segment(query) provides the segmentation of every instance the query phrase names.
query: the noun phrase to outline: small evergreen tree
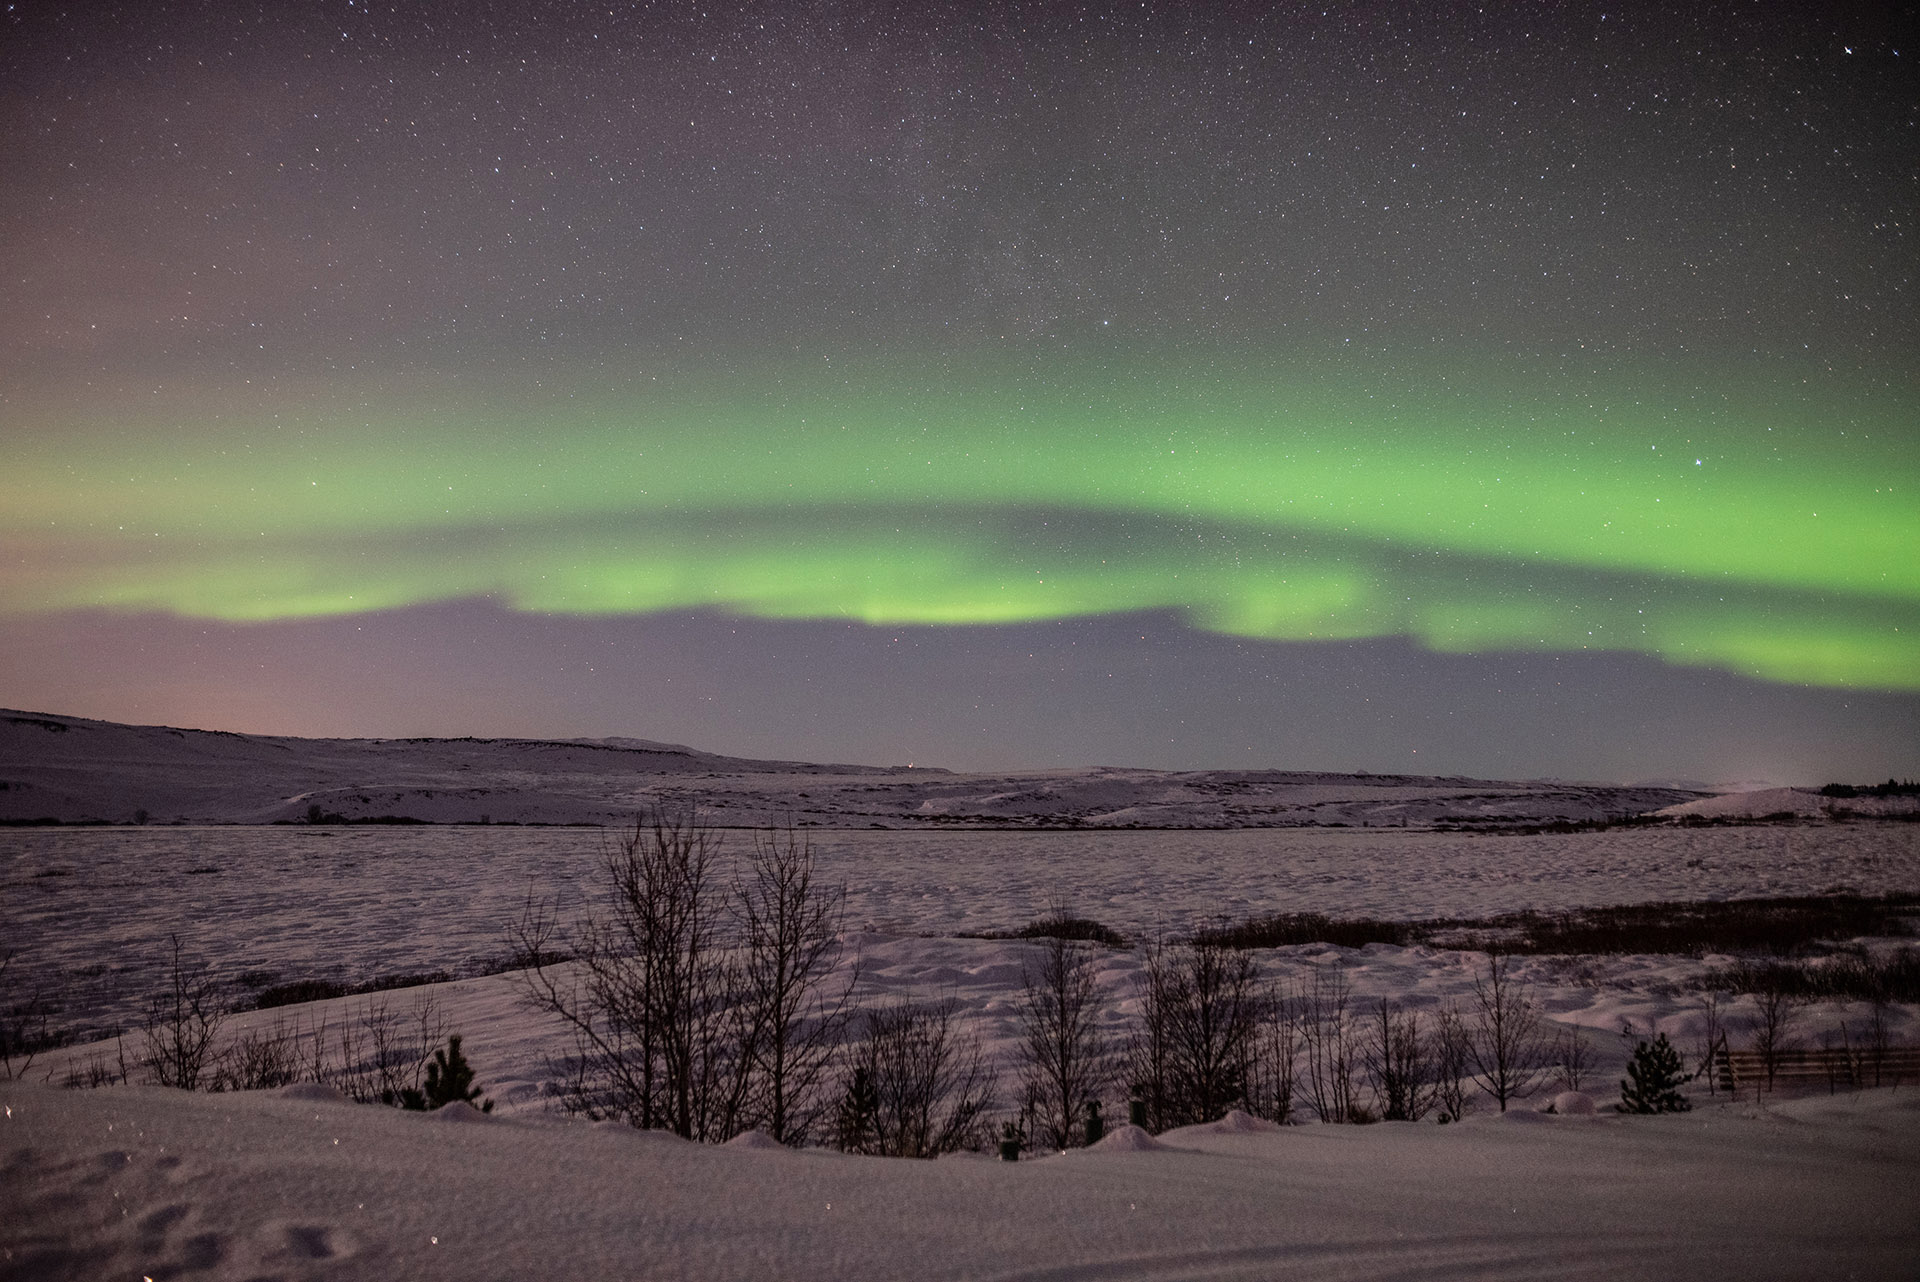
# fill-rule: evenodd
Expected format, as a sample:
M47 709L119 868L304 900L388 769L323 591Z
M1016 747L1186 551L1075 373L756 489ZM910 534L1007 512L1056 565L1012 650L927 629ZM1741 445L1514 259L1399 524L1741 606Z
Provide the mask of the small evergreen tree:
M477 1106L484 1113L492 1113L493 1101L482 1099L480 1090L473 1085L474 1071L462 1054L460 1034L449 1035L447 1047L436 1051L427 1067L424 1090L405 1088L399 1094L399 1105L405 1109L417 1111L432 1111L454 1102L462 1102Z
M865 1065L856 1065L846 1085L837 1110L835 1143L845 1152L863 1154L872 1152L876 1139L880 1101L871 1071Z
M1621 1081L1621 1112L1640 1114L1675 1113L1689 1111L1690 1103L1678 1088L1693 1076L1684 1072L1680 1055L1662 1032L1652 1043L1640 1041L1627 1068L1628 1078Z

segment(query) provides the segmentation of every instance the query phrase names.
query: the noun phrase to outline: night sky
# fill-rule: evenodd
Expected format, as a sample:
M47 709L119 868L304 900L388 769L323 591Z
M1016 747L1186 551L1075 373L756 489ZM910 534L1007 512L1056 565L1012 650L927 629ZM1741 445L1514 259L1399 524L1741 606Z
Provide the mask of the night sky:
M741 754L986 768L1110 764L1805 782L1920 774L1920 327L1915 305L1920 109L1910 31L1887 5L760 5L18 3L0 20L0 704L125 720L304 735L637 735Z

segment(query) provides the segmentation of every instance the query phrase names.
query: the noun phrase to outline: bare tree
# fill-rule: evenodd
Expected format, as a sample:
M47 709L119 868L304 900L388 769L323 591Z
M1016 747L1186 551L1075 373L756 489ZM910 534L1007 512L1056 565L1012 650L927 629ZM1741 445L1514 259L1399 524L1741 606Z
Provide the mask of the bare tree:
M1696 1076L1704 1075L1711 1095L1716 1093L1719 1076L1717 1062L1719 1055L1728 1049L1722 994L1716 990L1708 990L1703 997L1703 1024L1701 1037L1698 1047L1698 1068Z
M665 1128L689 1139L722 1140L736 1133L746 1104L755 1047L733 1000L740 986L733 958L720 934L724 901L715 864L720 838L690 812L654 811L603 859L611 902L605 916L590 915L563 940L575 960L570 967L549 963L555 926L550 910L532 905L511 933L515 953L535 960L521 975L530 1001L560 1018L573 1032L582 1091L568 1099L568 1107L596 1118L617 1118L642 1129Z
M734 893L744 955L739 977L747 1018L746 1033L755 1077L747 1120L784 1144L801 1144L816 1128L827 1106L823 1096L834 1054L852 1014L851 995L860 975L857 963L829 989L828 980L843 958L840 937L844 898L842 888L825 889L816 882L816 860L809 839L789 828L757 836L750 876Z
M57 1039L49 1028L54 1006L38 991L23 996L17 989L18 971L13 966L17 950L0 950L0 1080L10 1080L24 1076L37 1053L56 1044Z
M1882 1085L1882 1078L1891 1043L1888 1015L1888 1002L1883 998L1873 1002L1862 1039L1860 1081L1875 1087Z
M339 1066L331 1068L325 1064L323 1024L312 1053L312 1064L322 1072L317 1080L327 1081L358 1102L397 1105L408 1090L417 1090L433 1051L446 1037L446 1022L431 994L421 993L405 1013L393 1009L385 996L369 996L357 1015L344 1017L339 1031Z
M513 955L528 962L521 979L531 1002L559 1017L572 1031L575 1052L564 1065L566 1108L713 1142L757 1125L783 1143L800 1143L816 1131L828 1110L826 1092L836 1049L852 1016L850 1000L859 972L857 963L839 979L843 890L821 886L811 842L791 828L756 836L747 873L727 886L720 866L721 838L689 811L660 811L644 818L604 860L610 906L563 933L551 908L531 901L510 934Z
M1247 1110L1255 1115L1283 1125L1292 1121L1297 1110L1298 1064L1301 1045L1299 1002L1277 985L1272 985L1262 997L1259 1025L1249 1066L1246 1094Z
M1089 945L1047 936L1032 946L1023 961L1023 984L1018 1006L1019 1039L1016 1050L1023 1086L1035 1117L1027 1132L1034 1140L1056 1149L1070 1148L1084 1138L1083 1120L1089 1104L1096 1105L1113 1072L1112 1052L1097 1021L1100 993Z
M408 1091L417 1090L434 1049L446 1036L445 1021L431 995L421 995L405 1017L390 1012L383 1001L370 1000L365 1016L373 1052L373 1066L380 1082L380 1101L395 1107Z
M1541 1034L1539 1012L1528 986L1512 978L1509 956L1491 952L1485 974L1474 978L1474 1015L1467 1049L1479 1087L1505 1112L1509 1103L1531 1093L1547 1070L1548 1046Z
M851 1048L839 1112L836 1140L847 1151L883 1156L929 1158L979 1145L986 1113L992 1106L992 1078L977 1041L961 1037L955 1023L958 1003L952 999L929 1005L903 1005L867 1010L863 1039Z
M1352 1005L1351 987L1343 971L1338 968L1315 970L1311 985L1302 985L1297 994L1305 1062L1303 1086L1306 1098L1320 1122L1343 1123L1364 1119L1365 1115L1356 1093L1356 1080L1360 1065L1360 1035Z
M145 1044L140 1060L155 1084L191 1090L199 1086L225 1015L218 1000L219 990L202 963L188 961L178 934L170 936L172 955L168 988L151 999L145 1027Z
M1433 1087L1435 1103L1442 1121L1456 1122L1462 1119L1466 1110L1468 1090L1467 1081L1471 1071L1471 1032L1459 1007L1448 1001L1438 1011L1433 1041L1434 1053Z
M1434 1097L1428 1042L1422 1035L1417 1010L1400 1008L1387 998L1380 998L1368 1023L1366 1040L1362 1053L1366 1068L1383 1120L1417 1121L1429 1110Z
M1800 999L1787 993L1781 985L1771 985L1756 994L1756 1010L1748 1022L1750 1047L1760 1056L1765 1077L1765 1089L1771 1093L1774 1087L1776 1075L1785 1055L1796 1046L1792 1028L1801 1005Z
M1576 1028L1564 1027L1558 1030L1554 1038L1552 1054L1561 1088L1570 1091L1580 1091L1594 1068L1593 1053Z
M1245 1101L1249 1068L1260 1020L1254 961L1247 952L1198 941L1173 951L1157 943L1147 950L1144 982L1145 1018L1133 1041L1129 1074L1132 1088L1146 1104L1150 1123L1157 1130L1218 1119L1228 1109Z

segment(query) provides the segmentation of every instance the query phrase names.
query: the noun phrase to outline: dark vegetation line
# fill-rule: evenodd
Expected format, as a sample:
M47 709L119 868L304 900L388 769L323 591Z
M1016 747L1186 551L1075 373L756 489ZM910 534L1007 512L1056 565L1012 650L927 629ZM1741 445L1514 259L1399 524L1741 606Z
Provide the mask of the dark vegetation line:
M1897 796L1920 796L1920 782L1909 780L1902 781L1890 778L1882 784L1860 786L1836 783L1825 785L1819 790L1820 795L1839 798L1868 797L1887 798Z
M1131 948L1131 943L1120 932L1094 920L1057 911L1015 930L972 933L961 933L958 937L990 940L1037 939L1057 939L1072 942L1090 942L1116 948Z
M427 972L384 975L362 983L352 985L321 978L309 978L262 987L250 1003L240 1003L237 1009L265 1009L342 997L390 991L452 981L456 977L444 969ZM238 977L243 986L259 972L251 972Z
M1233 948L1261 948L1321 943L1357 948L1373 943L1429 946L1524 954L1659 954L1754 953L1785 957L1805 954L1837 942L1864 936L1911 936L1920 913L1920 895L1904 893L1879 896L1846 895L1754 898L1719 901L1675 901L1576 909L1558 913L1525 911L1483 918L1438 918L1403 922L1370 918L1335 919L1316 913L1282 913L1204 928L1194 939Z
M1846 895L1665 902L1583 909L1560 913L1521 912L1491 917L1394 921L1371 918L1338 919L1315 913L1276 914L1201 929L1191 936L1191 944L1238 950L1324 944L1357 949L1371 944L1418 945L1513 955L1734 955L1737 960L1700 980L1706 990L1871 1001L1920 1002L1920 952L1905 946L1877 959L1845 942L1864 937L1912 937L1920 920L1920 895L1894 894L1870 897ZM1128 949L1132 942L1097 921L1055 912L1015 930L962 935L987 939L1062 939Z

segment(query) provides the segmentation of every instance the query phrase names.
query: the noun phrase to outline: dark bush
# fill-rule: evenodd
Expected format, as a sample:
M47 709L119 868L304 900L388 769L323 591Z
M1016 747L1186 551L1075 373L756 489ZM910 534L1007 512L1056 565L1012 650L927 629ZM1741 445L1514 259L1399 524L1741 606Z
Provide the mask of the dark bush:
M1059 939L1074 942L1091 942L1110 947L1126 949L1131 947L1130 941L1119 932L1097 921L1063 912L1053 912L1012 931L989 931L977 933L963 933L958 937L994 940L1033 939Z
M1040 918L1013 932L1011 937L1023 939L1051 938L1074 942L1091 942L1117 948L1129 947L1127 939L1118 932L1092 919L1063 915Z
M1702 982L1702 988L1739 993L1777 994L1796 999L1827 998L1884 1002L1920 1003L1920 952L1905 947L1883 959L1853 956L1807 961L1743 960L1713 971Z
M1317 913L1277 914L1197 931L1194 941L1231 948L1259 948L1321 943L1358 948L1371 943L1420 944L1528 955L1616 954L1629 953L1696 955L1707 952L1791 955L1821 944L1864 936L1911 935L1910 919L1920 914L1920 895L1848 895L1738 899L1726 901L1666 902L1586 908L1558 914L1523 912L1484 918L1396 922L1365 918L1333 919Z
M844 1151L889 1157L933 1158L984 1144L984 1124L992 1103L993 1077L977 1041L961 1034L957 1026L958 1002L949 999L932 1004L883 1007L863 1012L864 1036L848 1048L847 1068L836 1113L835 1141Z
M302 1003L332 999L347 995L349 990L345 985L332 981L320 979L305 979L263 988L257 995L254 1002L254 1009L266 1009Z
M358 984L350 985L328 979L308 978L270 986L261 990L253 1002L253 1009L265 1009L295 1004L451 982L453 975L444 969L425 972L382 975Z
M350 991L355 994L366 994L450 982L454 976L444 970L436 970L428 972L406 973L385 975L355 986Z
M1373 943L1400 945L1414 942L1418 924L1365 918L1337 920L1315 913L1281 913L1253 919L1238 924L1213 926L1196 932L1192 940L1197 944L1235 949L1277 947L1315 943L1357 948Z

